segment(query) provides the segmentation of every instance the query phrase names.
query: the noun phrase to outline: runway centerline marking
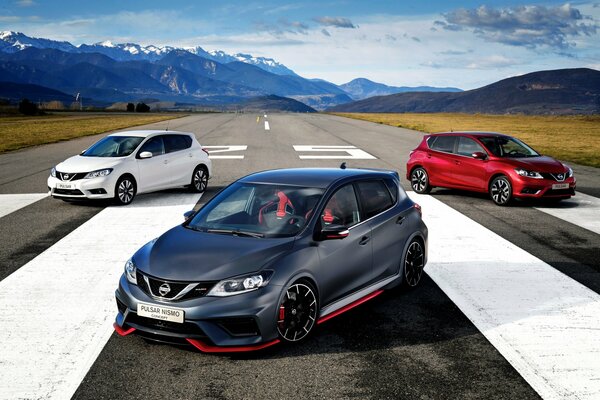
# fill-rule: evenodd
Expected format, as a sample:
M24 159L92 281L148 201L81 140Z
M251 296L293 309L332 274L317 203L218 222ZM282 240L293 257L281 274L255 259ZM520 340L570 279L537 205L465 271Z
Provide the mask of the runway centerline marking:
M30 193L28 194L4 194L0 195L0 218L5 216L20 209L36 202L48 196L48 193Z
M600 310L600 295L558 271L549 265L431 196L413 194L409 195L422 206L424 222L429 226L429 257L426 272L493 345L544 399L596 399L600 398Z
M270 130L270 126L268 121L265 120L264 123L264 128L266 131Z
M67 399L72 396L113 332L112 324L116 315L114 293L125 262L139 247L183 221L183 213L193 208L201 195L181 193L168 195L162 194L139 196L132 205L125 207L107 207L28 263L0 282L0 342L2 346L0 353L0 399L24 398Z
M536 209L565 221L596 233L600 235L600 199L592 196L577 192L577 195L567 200L564 200L552 207L536 207Z
M247 145L212 145L208 146L201 146L204 148L209 150L209 159L244 159L244 155L214 155L215 153L236 152L242 151L246 151L248 147Z
M343 155L331 155L333 154L325 155L299 155L299 159L376 159L376 157L357 147L349 145L293 145L294 150L297 152L313 152L346 153Z

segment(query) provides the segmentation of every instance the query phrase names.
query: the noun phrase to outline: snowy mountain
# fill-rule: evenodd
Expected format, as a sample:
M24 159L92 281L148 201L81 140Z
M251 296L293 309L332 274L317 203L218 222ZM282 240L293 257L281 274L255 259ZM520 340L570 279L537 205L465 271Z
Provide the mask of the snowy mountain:
M1 31L0 36L0 52L14 53L30 47L45 49L54 49L74 53L98 53L103 54L118 61L157 61L173 50L184 50L201 57L222 63L237 62L239 61L256 66L264 70L275 74L297 76L292 70L271 58L259 57L240 53L231 55L219 50L208 52L199 46L181 48L170 46L163 47L152 45L144 46L134 43L124 43L116 44L109 41L105 41L92 44L82 44L74 47L70 42L30 37L20 32L8 31Z

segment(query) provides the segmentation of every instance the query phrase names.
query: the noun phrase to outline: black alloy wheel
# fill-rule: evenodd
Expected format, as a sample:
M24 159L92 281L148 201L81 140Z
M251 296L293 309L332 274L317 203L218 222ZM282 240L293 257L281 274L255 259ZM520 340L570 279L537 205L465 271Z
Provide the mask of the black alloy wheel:
M410 243L404 258L404 273L403 282L406 287L411 288L417 287L421 280L423 274L425 258L425 254L423 246L419 240L413 239Z
M431 187L429 183L428 175L424 168L418 167L413 170L410 175L411 179L411 186L414 192L421 194L426 194L431 191Z
M194 171L192 178L191 187L193 191L198 193L202 193L206 190L208 183L208 172L204 166L197 166Z
M318 312L318 303L314 289L308 283L302 282L296 282L288 288L279 307L278 314L277 328L280 336L284 341L291 342L297 342L307 337L315 325Z
M512 196L512 187L507 177L502 175L495 178L490 185L490 189L489 192L490 196L495 203L496 204L502 206L508 205L510 203Z
M119 179L115 187L115 200L117 204L122 205L126 205L130 204L133 200L136 194L136 184L134 180L129 176L124 176Z

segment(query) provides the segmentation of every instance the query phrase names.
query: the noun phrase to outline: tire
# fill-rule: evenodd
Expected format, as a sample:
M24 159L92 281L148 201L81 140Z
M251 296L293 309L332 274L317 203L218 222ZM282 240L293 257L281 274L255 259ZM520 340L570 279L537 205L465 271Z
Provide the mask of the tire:
M190 187L192 191L198 193L202 193L206 190L208 183L208 172L205 166L197 166L194 170L192 176Z
M403 270L402 285L404 288L411 289L417 287L422 280L425 258L425 250L420 240L413 238L409 244L403 260Z
M430 192L432 188L429 183L428 175L425 169L421 167L417 167L412 171L410 176L411 180L411 186L414 192L421 194L426 194Z
M131 203L136 195L137 191L136 183L132 176L128 175L123 175L125 176L120 177L115 186L115 195L114 200L117 205L127 205Z
M277 328L280 339L284 342L297 342L302 340L309 336L315 326L318 313L318 301L314 287L308 282L301 280L290 285L284 294L278 310L277 323Z
M490 196L496 205L503 206L510 204L512 197L512 186L510 182L506 176L502 175L493 179L490 184L489 191Z

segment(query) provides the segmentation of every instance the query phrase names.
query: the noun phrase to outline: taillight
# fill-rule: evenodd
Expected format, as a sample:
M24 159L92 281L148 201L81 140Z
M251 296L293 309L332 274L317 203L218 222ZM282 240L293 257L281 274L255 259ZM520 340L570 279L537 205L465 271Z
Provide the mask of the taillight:
M207 149L203 148L200 149L207 154L208 157L209 155L209 151Z
M422 209L420 205L416 203L412 206L419 212L420 216L422 216Z

